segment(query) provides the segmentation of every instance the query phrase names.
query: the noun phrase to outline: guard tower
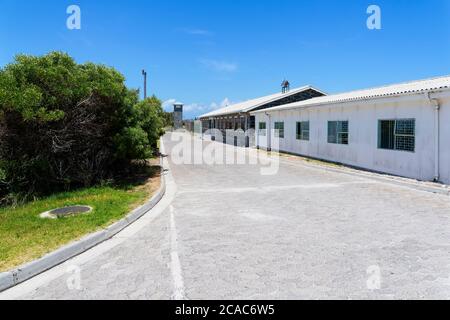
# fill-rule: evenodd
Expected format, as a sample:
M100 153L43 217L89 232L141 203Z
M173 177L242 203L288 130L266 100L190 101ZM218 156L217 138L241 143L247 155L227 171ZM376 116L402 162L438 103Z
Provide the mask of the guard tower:
M173 119L174 121L174 128L175 130L180 129L183 127L183 106L185 106L181 103L177 102L174 105Z

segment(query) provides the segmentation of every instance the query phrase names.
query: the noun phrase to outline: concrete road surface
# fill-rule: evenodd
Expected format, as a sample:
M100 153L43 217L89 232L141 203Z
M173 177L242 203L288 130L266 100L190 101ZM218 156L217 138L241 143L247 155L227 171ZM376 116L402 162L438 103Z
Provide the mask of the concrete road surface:
M450 198L355 175L328 171L308 166L301 161L281 160L276 175L261 175L261 165L249 164L233 165L179 164L171 150L178 151L180 146L167 134L164 143L170 166L167 173L168 189L167 195L154 211L114 238L74 259L0 295L2 299L316 299L450 299ZM231 156L246 153L243 149L233 149Z

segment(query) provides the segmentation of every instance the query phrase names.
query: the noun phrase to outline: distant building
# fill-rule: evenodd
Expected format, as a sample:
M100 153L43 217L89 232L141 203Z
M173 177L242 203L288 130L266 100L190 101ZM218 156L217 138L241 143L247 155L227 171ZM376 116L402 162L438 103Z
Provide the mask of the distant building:
M174 128L175 130L180 129L183 127L183 106L185 106L181 103L178 102L174 104L174 113L173 111Z
M255 138L252 133L255 129L255 117L250 113L257 110L264 110L270 108L295 102L299 102L326 95L325 93L311 86L306 86L291 90L289 82L286 79L282 84L282 92L262 97L232 105L223 108L200 116L202 123L202 127L204 132L208 130L220 131L224 142L234 140L226 137L228 133L234 135L234 130L241 130L245 132L244 143L236 143L240 145L243 144L248 147L255 145ZM211 137L214 139L217 137Z

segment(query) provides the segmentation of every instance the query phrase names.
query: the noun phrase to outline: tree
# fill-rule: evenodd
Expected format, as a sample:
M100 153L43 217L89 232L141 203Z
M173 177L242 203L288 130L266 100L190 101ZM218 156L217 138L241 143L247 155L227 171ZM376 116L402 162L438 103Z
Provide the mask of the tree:
M174 123L173 114L172 112L164 112L163 116L164 126L166 128L170 127L174 127Z
M137 104L133 107L134 116L138 126L142 128L147 134L150 145L154 148L157 148L157 143L159 139L164 133L164 112L162 108L162 104L160 100L154 96L153 96Z
M80 186L89 186L112 177L122 168L135 159L145 159L149 157L156 146L156 142L162 133L162 112L160 100L154 97L138 103L138 91L127 89L123 75L111 67L91 63L77 64L68 54L53 52L41 57L18 55L13 63L0 70L0 200L7 194L15 194L25 198Z
M116 136L116 143L118 146L118 157L122 159L129 159L144 160L150 158L152 155L152 151L156 150L158 146L158 140L164 133L164 112L162 108L162 104L160 100L154 96L153 96L134 105L132 109L132 115L127 127L123 129L121 133Z

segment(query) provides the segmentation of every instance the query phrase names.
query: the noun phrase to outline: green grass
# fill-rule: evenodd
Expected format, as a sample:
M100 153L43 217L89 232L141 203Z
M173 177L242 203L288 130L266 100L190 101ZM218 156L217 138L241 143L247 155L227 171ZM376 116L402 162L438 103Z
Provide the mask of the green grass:
M96 187L58 194L14 208L10 207L0 208L0 272L4 272L20 265L38 258L62 246L100 229L104 228L121 219L133 209L144 203L159 187L159 177L155 177L157 171L152 171L153 180L144 179L137 183L127 183L123 185L114 187L106 186ZM53 209L73 205L88 205L94 208L93 212L88 214L52 220L39 218L40 213Z

